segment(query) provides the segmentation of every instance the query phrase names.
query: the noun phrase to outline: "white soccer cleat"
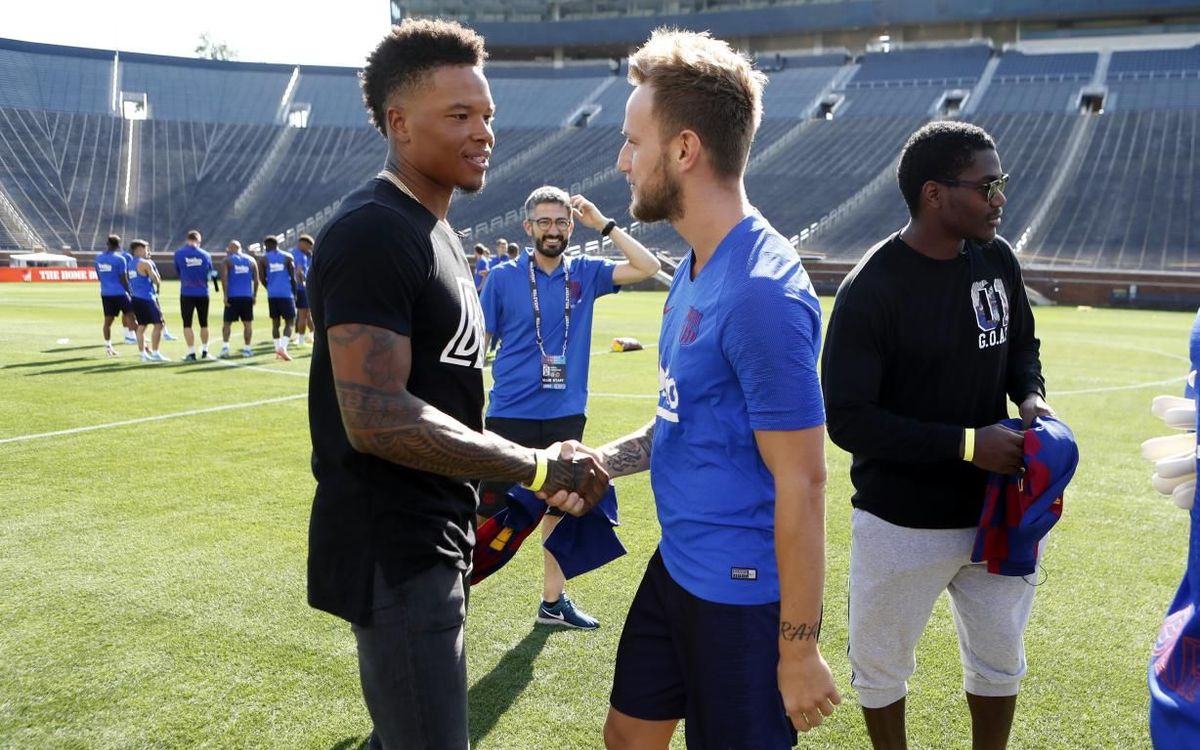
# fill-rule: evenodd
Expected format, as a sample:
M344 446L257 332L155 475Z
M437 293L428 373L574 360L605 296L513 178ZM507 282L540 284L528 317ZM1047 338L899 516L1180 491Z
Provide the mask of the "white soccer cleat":
M217 356L222 359L230 357L230 348L226 345L221 348Z
M241 351L243 358L249 358L253 356L253 352L252 348L247 346L248 347L243 347Z
M172 360L160 352L154 352L150 354L150 360L158 362L168 362Z
M143 351L140 354L140 358L142 362L149 362L153 360L149 352Z

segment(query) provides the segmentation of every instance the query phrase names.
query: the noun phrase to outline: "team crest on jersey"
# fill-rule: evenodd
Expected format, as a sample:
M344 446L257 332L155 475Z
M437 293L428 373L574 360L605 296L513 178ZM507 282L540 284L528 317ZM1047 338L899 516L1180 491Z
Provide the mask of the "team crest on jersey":
M679 335L679 343L684 346L689 345L697 339L703 314L693 307L689 306L689 309Z
M991 280L976 280L971 287L971 299L980 333L978 337L978 345L981 350L1007 342L1009 319L1009 302L1003 280L999 278Z
M443 363L480 369L483 367L485 353L483 343L485 332L484 318L477 291L471 278L457 278L460 315L456 332L447 343L440 358Z

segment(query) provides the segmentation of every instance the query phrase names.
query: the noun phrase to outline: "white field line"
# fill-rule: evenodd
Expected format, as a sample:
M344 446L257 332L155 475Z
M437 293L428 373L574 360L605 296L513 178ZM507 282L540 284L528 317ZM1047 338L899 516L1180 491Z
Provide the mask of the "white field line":
M68 435L171 419L261 406L306 398L307 394L292 395L254 401L203 408L101 424L47 432L0 438L0 444L27 441L45 438Z

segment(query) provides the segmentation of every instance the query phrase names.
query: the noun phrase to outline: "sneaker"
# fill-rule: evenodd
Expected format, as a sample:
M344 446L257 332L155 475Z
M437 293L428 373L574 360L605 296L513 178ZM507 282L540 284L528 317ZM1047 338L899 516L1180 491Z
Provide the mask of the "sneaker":
M228 358L230 355L230 348L226 345L221 348L217 356L217 357L221 359Z
M152 358L149 352L143 351L140 354L140 358L142 362L149 362Z
M105 350L106 355L112 357L118 356L117 351L112 346L108 346Z
M137 342L136 336L127 334L124 337L124 342L128 344L136 344Z
M599 628L599 622L588 614L577 608L564 591L559 601L552 605L542 602L537 613L536 623L541 624L588 630Z
M163 333L163 339L169 341L174 341L179 338L169 332L165 331Z
M251 347L247 346L248 347L243 347L241 351L243 358L249 358L254 355L253 351Z
M170 358L164 355L160 352L154 352L149 355L149 359L152 361L161 362L167 362L171 361Z
M290 355L286 350L278 347L275 351L276 355L276 358L285 361L293 361L293 359Z
M207 350L202 350L200 353L198 358L201 360L209 360L214 359Z
M196 353L187 353L182 359L182 361L187 362L193 362L197 361Z

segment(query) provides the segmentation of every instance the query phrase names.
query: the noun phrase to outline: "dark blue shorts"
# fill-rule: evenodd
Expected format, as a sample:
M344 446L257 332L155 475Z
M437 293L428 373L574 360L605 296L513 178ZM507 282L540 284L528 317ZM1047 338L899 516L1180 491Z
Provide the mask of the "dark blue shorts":
M121 295L101 296L104 317L114 317L131 311L132 307L129 295Z
M158 305L155 300L147 300L134 297L132 300L132 306L136 321L139 326L143 326L163 323L163 318Z
M304 287L296 287L295 304L296 308L305 310L309 309L309 305L306 288Z
M770 750L793 747L798 739L785 712L777 681L779 617L779 603L749 606L720 604L694 597L671 578L657 549L650 561L627 616L617 652L610 704L625 715L648 721L685 720L686 745L691 750L710 748Z
M288 320L293 320L296 316L296 306L293 298L290 297L286 298L268 298L269 315L272 319L281 318Z
M224 308L223 317L223 323L231 323L240 320L244 322L252 322L254 318L253 310L254 304L254 299L249 297L230 297Z

